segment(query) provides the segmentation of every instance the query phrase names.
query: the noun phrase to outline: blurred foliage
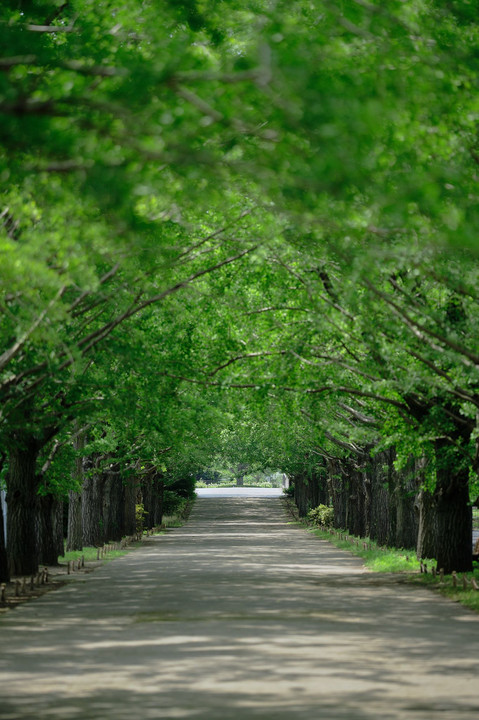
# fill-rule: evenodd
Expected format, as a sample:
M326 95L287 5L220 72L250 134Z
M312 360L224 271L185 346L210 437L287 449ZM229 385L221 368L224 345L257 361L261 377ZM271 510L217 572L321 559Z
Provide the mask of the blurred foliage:
M126 479L151 466L163 473L168 491L188 496L198 473L218 461L253 472L275 467L293 475L298 468L320 468L328 458L353 453L359 447L396 447L398 468L412 456L429 458L429 484L434 484L433 445L437 438L451 439L451 462L471 469L471 494L477 493L479 380L478 241L478 22L473 3L463 0L367 2L237 1L205 0L182 2L83 0L30 2L7 0L0 11L0 446L7 451L30 435L38 442L44 486L63 494L72 484L74 426L86 429L90 451L102 454L106 463L120 462Z

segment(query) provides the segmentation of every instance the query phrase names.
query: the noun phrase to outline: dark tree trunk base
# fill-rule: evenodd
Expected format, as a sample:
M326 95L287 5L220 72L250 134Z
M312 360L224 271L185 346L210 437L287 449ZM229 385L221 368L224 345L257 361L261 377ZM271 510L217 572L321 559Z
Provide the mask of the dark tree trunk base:
M61 515L59 511L61 507L62 503L51 494L39 497L37 526L38 528L38 558L40 563L47 565L58 565L58 557L63 554L63 543L59 544L59 540L62 536L61 529L58 528L58 524L61 523Z
M6 550L4 534L4 521L2 504L0 501L0 582L3 583L9 582L10 576L8 566L8 560Z
M11 575L31 575L37 573L38 566L36 528L38 500L38 478L36 474L36 464L38 452L38 445L34 438L27 436L17 439L17 444L10 450L9 461L8 490L7 501L8 505L7 528L8 545L7 550L9 568Z
M439 570L443 569L446 574L453 572L468 572L472 570L472 509L469 504L469 468L464 465L464 459L459 453L456 447L447 440L441 438L435 442L437 483L434 497L436 502L437 518L437 553L436 557Z

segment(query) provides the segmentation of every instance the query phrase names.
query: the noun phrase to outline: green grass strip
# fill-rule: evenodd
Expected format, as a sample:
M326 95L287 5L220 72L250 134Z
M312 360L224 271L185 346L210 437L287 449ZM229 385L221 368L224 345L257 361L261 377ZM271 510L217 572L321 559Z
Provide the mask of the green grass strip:
M61 564L80 559L83 555L85 563L90 562L97 562L98 548L96 547L85 547L81 550L75 551L67 551L64 555L59 557L58 560ZM125 555L132 550L140 546L141 546L141 541L139 542L134 542L120 550L112 550L105 553L98 561L104 562L108 562L114 559Z
M132 550L142 545L141 541L135 541L119 550L113 549L106 552L98 559L98 547L85 547L81 550L73 551L68 551L58 558L58 562L62 564L77 560L83 557L85 562L94 562L98 561L107 562L125 555ZM165 534L167 529L182 527L188 518L195 500L190 498L181 508L177 514L173 514L168 516L164 516L162 526L149 531L143 530L143 536L157 536ZM115 540L112 544L118 544Z
M467 583L467 589L463 589L463 573L457 576L457 588L453 584L453 579L451 575L444 577L444 582L440 582L439 576L433 577L432 568L436 566L435 561L425 560L428 572L420 573L420 564L413 551L379 546L376 542L366 538L359 538L348 534L344 531L324 529L310 526L308 531L318 537L331 543L337 547L363 559L365 566L374 572L385 573L405 573L409 581L417 584L424 585L457 602L479 613L479 592L472 587L470 579L474 578L479 587L479 568L476 564L473 572L466 573Z
M409 573L420 572L420 563L416 558L414 551L401 550L379 546L376 542L368 538L361 538L349 535L346 531L330 530L310 526L308 531L322 539L329 541L337 547L348 551L364 560L365 566L375 572L388 573L396 573L405 572Z

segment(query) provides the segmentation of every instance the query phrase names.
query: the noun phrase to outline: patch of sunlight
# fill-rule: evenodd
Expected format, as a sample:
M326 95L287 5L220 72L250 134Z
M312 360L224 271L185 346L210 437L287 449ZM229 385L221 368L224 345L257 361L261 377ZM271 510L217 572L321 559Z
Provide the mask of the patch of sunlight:
M93 642L85 642L77 644L77 648L88 650L93 650L107 648L141 647L146 646L178 645L183 644L199 643L208 641L208 637L192 637L187 635L185 636L177 636L173 638L159 638L140 640L112 640Z

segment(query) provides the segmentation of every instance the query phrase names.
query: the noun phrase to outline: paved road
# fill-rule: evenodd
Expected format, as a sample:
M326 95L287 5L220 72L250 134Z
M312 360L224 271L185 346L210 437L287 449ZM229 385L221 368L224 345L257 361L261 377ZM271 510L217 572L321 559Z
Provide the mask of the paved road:
M146 540L145 547L109 564L78 582L23 606L0 619L0 719L5 720L137 720L185 718L195 720L398 720L474 720L479 714L479 617L429 592L365 572L358 560L307 534L303 528L288 525L278 498L199 498L188 524L161 537Z
M196 491L197 496L201 498L226 497L281 497L283 494L283 490L279 488L247 487L237 487L209 488L197 488Z

